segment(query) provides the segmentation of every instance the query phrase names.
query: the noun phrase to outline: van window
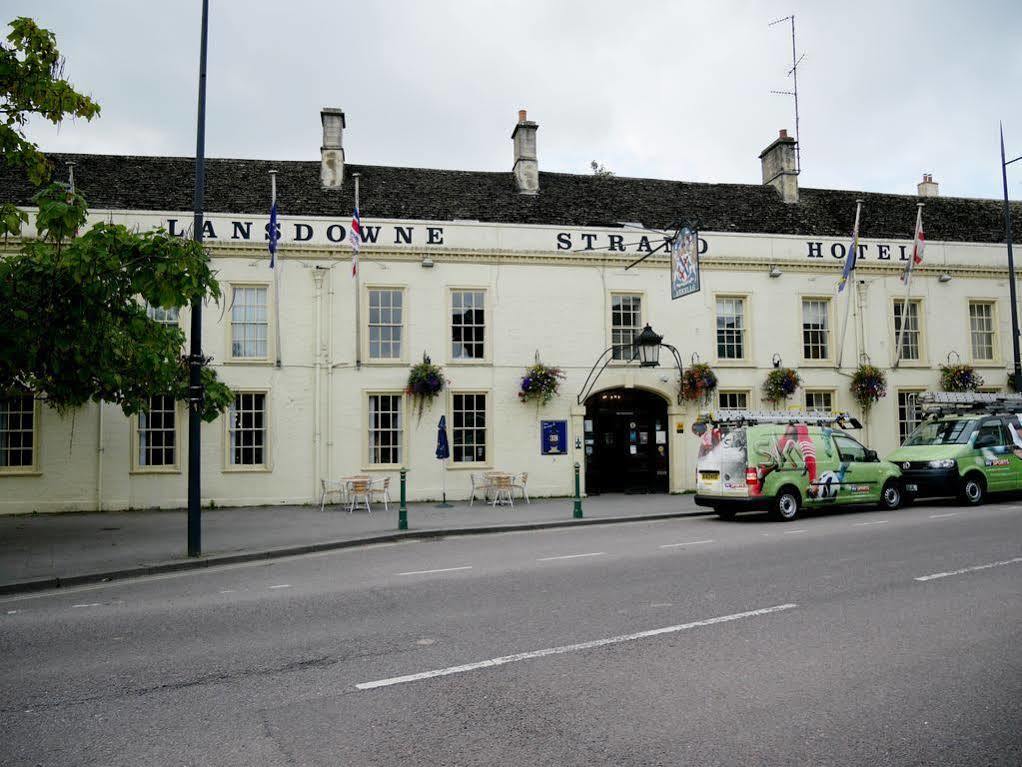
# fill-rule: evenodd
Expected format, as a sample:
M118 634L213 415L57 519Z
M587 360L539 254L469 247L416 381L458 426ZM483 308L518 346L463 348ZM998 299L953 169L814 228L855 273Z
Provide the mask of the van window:
M993 446L1002 446L1006 444L1005 435L1000 422L998 421L986 421L976 431L976 438L974 442L978 442L982 438L992 436L993 440L990 444Z
M843 434L834 434L833 438L838 447L842 460L856 462L865 462L866 449L860 443L848 436Z
M909 435L903 445L908 446L920 446L954 444L966 444L974 431L977 423L977 419L964 418L925 422Z

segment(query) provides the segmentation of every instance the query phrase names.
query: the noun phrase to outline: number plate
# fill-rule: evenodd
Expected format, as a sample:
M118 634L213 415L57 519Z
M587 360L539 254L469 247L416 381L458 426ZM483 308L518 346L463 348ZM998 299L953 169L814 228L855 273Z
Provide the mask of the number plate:
M909 492L913 493L918 492L918 488L917 484L912 484L910 483L905 486L907 492Z
M719 471L700 471L700 478L704 480L719 480L720 476Z

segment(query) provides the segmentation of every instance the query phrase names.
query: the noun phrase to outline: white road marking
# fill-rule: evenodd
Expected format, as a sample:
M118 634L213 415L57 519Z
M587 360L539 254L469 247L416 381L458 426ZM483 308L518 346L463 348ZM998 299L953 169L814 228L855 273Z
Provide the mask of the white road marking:
M854 523L853 526L866 526L871 525L884 524L888 522L888 520L877 520L879 521L874 521Z
M590 553L586 553L539 558L535 561L548 561L572 559L578 558L600 556L605 554L605 552L594 552Z
M703 540L699 540L689 541L678 543L660 545L659 548L668 548L679 547L688 545L692 545L713 543L715 539L707 539Z
M418 575L449 572L472 569L472 566L462 566L458 567L436 569L416 571L410 571L398 573L401 576Z
M948 517L956 515L961 512L949 512L951 513L946 513L930 515L929 518L932 519Z
M81 603L72 605L72 608L84 608L100 606L103 604L101 603Z
M797 604L790 603L655 629L580 643L509 655L471 663L402 676L355 684L357 690L367 690L498 666L515 662L595 648L684 631L690 629L755 617L796 608Z
M1022 557L1017 557L1012 559L959 569L957 570L932 574L915 578L916 581L926 581L968 573L992 568L1022 562Z
M20 611L15 609L16 610L10 610L6 611L6 614L11 615L16 614Z
M783 531L783 534L793 534L804 533L808 531L805 529L795 529L797 530L793 530Z
M269 589L282 589L289 588L292 586L289 584L279 584L275 585L269 586Z
M219 591L220 595L221 594L235 593L235 590L231 589L224 589Z

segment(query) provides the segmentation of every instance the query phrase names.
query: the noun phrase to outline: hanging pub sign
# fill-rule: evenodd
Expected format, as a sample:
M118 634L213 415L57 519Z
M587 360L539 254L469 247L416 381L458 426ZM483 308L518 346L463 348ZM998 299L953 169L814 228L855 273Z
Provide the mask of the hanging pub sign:
M686 225L678 231L671 245L671 290L672 300L687 296L700 290L700 278L698 258L698 233Z

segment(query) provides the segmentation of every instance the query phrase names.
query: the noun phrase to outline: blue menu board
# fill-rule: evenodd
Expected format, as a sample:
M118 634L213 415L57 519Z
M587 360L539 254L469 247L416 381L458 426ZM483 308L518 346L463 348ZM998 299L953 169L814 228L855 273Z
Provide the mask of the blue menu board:
M567 453L567 422L563 420L551 421L553 420L543 420L541 423L541 455L562 455Z

